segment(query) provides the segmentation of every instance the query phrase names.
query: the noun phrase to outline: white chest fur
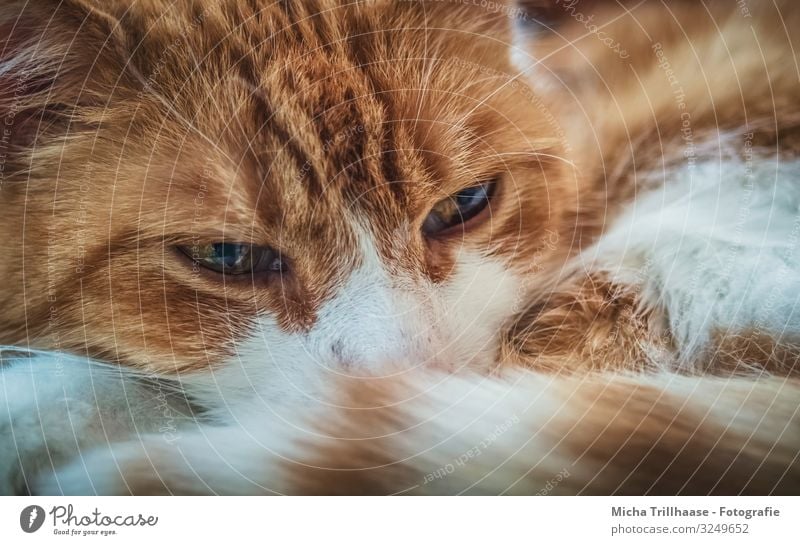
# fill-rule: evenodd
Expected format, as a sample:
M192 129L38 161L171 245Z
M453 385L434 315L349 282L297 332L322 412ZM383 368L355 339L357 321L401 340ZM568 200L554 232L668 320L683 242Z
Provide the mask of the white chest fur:
M774 157L769 159L740 160L735 158L702 162L658 175L664 179L664 184L642 193L612 225L598 243L583 256L588 267L608 273L615 280L638 289L643 305L664 313L677 345L680 364L688 362L691 355L704 348L715 331L748 331L776 336L800 333L800 247L800 160L784 161Z

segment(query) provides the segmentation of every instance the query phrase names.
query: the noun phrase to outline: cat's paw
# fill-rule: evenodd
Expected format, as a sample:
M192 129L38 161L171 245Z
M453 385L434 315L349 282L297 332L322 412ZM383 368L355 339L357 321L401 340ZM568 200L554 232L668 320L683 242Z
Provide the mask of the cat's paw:
M22 451L24 450L20 444L21 440L14 435L13 420L11 416L2 415L0 419L0 496L23 495L28 492L27 477L25 467L23 463L24 456Z
M170 494L167 484L160 474L157 466L162 465L161 471L168 471L169 464L165 464L164 460L170 457L160 445L138 441L115 444L109 448L100 448L81 455L68 464L50 473L41 475L36 479L31 491L38 495L114 496L119 495L166 495ZM173 457L178 453L170 453Z
M0 495L28 494L32 480L38 473L52 468L52 464L64 463L77 453L79 445L95 437L88 429L95 429L92 418L97 412L96 406L89 401L89 395L75 395L78 390L75 386L87 382L87 365L66 366L67 357L55 354L28 355L6 350L0 347Z
M271 450L236 427L226 428L207 428L199 433L187 433L174 442L166 440L162 435L145 435L133 440L85 452L66 465L49 474L40 476L31 490L34 494L51 495L215 495L269 494L278 493L267 484L278 487L282 473ZM261 435L260 440L269 440Z

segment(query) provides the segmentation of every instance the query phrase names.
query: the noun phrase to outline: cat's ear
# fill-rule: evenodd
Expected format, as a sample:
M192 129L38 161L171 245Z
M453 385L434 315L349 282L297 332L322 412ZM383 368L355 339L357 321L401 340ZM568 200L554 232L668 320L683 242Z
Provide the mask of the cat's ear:
M98 86L103 84L102 71L114 58L118 58L120 46L117 38L114 21L105 14L80 0L46 1L35 2L12 1L0 6L0 127L0 153L9 153L30 147L41 136L57 132L76 119L74 115L77 106L100 102L102 91Z
M599 65L623 61L629 58L631 43L626 39L630 33L620 30L630 23L625 16L631 8L651 5L649 0L507 0L513 3L520 14L513 27L514 39L513 63L519 68L528 72L532 82L541 87L569 85L584 78L586 74Z
M532 31L541 33L552 32L558 32L561 27L575 23L579 23L587 27L591 26L592 22L607 22L605 15L611 14L616 15L644 5L646 6L658 3L653 0L505 0L516 8L521 15L520 21ZM684 3L690 0L675 0L675 2Z

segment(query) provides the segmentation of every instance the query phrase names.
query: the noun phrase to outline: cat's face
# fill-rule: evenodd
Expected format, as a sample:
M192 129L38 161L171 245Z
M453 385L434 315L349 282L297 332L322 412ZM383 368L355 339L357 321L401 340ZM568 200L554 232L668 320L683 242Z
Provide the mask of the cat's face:
M479 9L425 2L370 2L345 8L335 2L210 2L104 2L105 13L87 14L71 2L60 8L47 36L56 43L29 55L67 60L48 75L24 73L32 82L15 100L22 103L16 121L24 148L7 166L2 206L13 211L1 229L19 244L11 251L17 261L2 272L17 282L4 299L25 302L28 323L45 323L31 337L48 347L90 351L94 355L164 372L278 363L369 371L397 364L455 366L492 361L502 325L523 305L531 278L551 256L570 244L562 238L575 204L571 176L559 159L557 131L510 65L509 18ZM25 27L42 28L46 9L22 10ZM18 54L42 36L17 34L10 50ZM3 333L8 340L22 330L21 315ZM11 168L30 170L9 177Z

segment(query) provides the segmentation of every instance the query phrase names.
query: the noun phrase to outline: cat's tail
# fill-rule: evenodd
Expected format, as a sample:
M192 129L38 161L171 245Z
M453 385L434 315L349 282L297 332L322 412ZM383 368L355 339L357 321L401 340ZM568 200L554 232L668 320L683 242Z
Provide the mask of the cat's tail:
M788 494L800 492L800 383L792 379L688 377L678 375L565 377L516 372L504 378L426 374L412 378L356 380L344 385L336 404L311 411L313 418L284 413L267 417L268 410L242 420L237 427L211 428L185 435L172 445L155 435L96 453L44 480L39 493L226 494L502 494Z

